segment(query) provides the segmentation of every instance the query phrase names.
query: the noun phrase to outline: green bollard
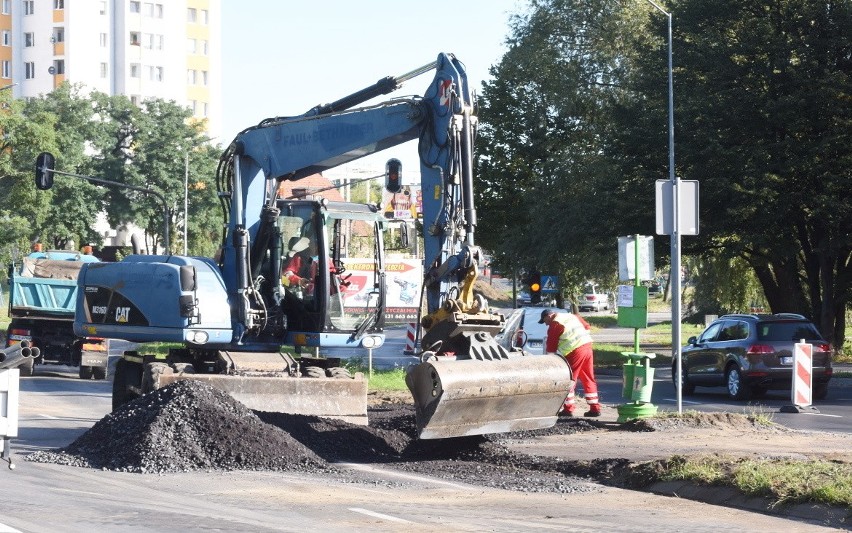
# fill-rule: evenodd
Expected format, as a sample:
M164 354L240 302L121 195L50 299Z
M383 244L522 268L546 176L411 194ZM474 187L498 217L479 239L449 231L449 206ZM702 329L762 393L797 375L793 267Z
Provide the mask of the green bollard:
M650 365L650 360L656 357L653 353L636 353L622 352L622 355L628 358L624 365L623 392L623 398L632 402L618 407L619 417L617 421L622 423L632 419L653 416L657 411L657 407L650 403L652 393L654 370Z
M634 375L636 367L632 360L630 352L621 352L621 355L627 359L623 364L623 379L622 398L627 401L632 401L632 391Z

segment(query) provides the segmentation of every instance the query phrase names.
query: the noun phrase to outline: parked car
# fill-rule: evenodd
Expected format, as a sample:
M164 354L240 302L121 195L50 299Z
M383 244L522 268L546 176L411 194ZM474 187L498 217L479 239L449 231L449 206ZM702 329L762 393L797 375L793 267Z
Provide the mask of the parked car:
M599 311L610 309L609 294L599 291L596 284L592 283L587 283L584 287L584 291L578 302L578 307L580 311Z
M761 396L769 390L790 390L793 382L793 360L794 344L803 339L813 345L812 358L812 399L820 400L825 398L832 373L831 352L829 343L823 339L814 324L801 315L785 313L771 315L741 314L724 315L715 320L697 337L690 337L682 351L682 394L692 394L697 386L706 387L726 387L729 398L740 400L746 400L753 396ZM676 360L673 364L673 380L677 385Z
M501 333L496 336L496 340L507 348L522 347L525 351L539 355L544 353L544 347L548 325L539 323L543 309L550 309L557 313L566 313L570 311L553 307L526 307L517 309L507 318L505 327Z

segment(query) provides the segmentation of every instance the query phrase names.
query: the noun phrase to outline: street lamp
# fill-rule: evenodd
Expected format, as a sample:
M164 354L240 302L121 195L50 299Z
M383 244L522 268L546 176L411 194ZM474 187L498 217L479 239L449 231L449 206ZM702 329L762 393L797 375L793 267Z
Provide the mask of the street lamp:
M672 38L672 15L652 0L645 0L658 11L667 17L668 69L668 121L669 153L669 176L672 186L672 205L673 219L671 239L671 261L670 282L673 275L675 279L672 288L672 307L671 311L673 355L676 361L676 377L682 376L681 343L681 249L679 179L675 174L674 157L673 85ZM677 386L677 398L678 414L682 413L682 398L681 387Z
M184 210L183 233L183 255L188 256L188 187L189 165L189 154L188 150L185 154L185 164L184 187Z

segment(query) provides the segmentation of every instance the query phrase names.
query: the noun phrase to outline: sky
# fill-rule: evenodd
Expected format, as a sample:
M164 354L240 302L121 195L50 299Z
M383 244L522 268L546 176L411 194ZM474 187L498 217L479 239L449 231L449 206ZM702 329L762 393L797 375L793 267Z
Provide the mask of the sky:
M490 78L488 71L504 54L510 16L524 7L523 0L435 0L425 3L396 0L320 0L296 2L291 0L222 0L223 129L217 143L227 144L242 130L269 117L298 115L319 104L328 103L368 86L386 76L398 76L435 60L440 52L452 53L465 65L471 86L479 90L481 82ZM416 185L417 161L415 140L325 173L328 178L344 173L354 177L382 174L386 160L394 156L403 162L403 183ZM432 72L407 81L401 89L382 97L379 101L399 96L422 95L432 79Z

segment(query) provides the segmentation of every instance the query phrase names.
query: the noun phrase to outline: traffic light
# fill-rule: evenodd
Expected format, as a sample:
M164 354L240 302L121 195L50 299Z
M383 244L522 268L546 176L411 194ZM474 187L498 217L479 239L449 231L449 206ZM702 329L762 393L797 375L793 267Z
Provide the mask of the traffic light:
M43 152L37 156L35 168L35 181L36 187L40 190L47 190L52 187L54 178L53 173L55 166L55 159L53 155L47 152Z
M530 300L532 304L536 304L541 302L541 274L537 271L532 271L529 275L528 280L530 292Z
M386 164L385 187L387 191L394 194L399 193L402 187L401 184L401 167L402 165L400 160L394 158L388 160Z

